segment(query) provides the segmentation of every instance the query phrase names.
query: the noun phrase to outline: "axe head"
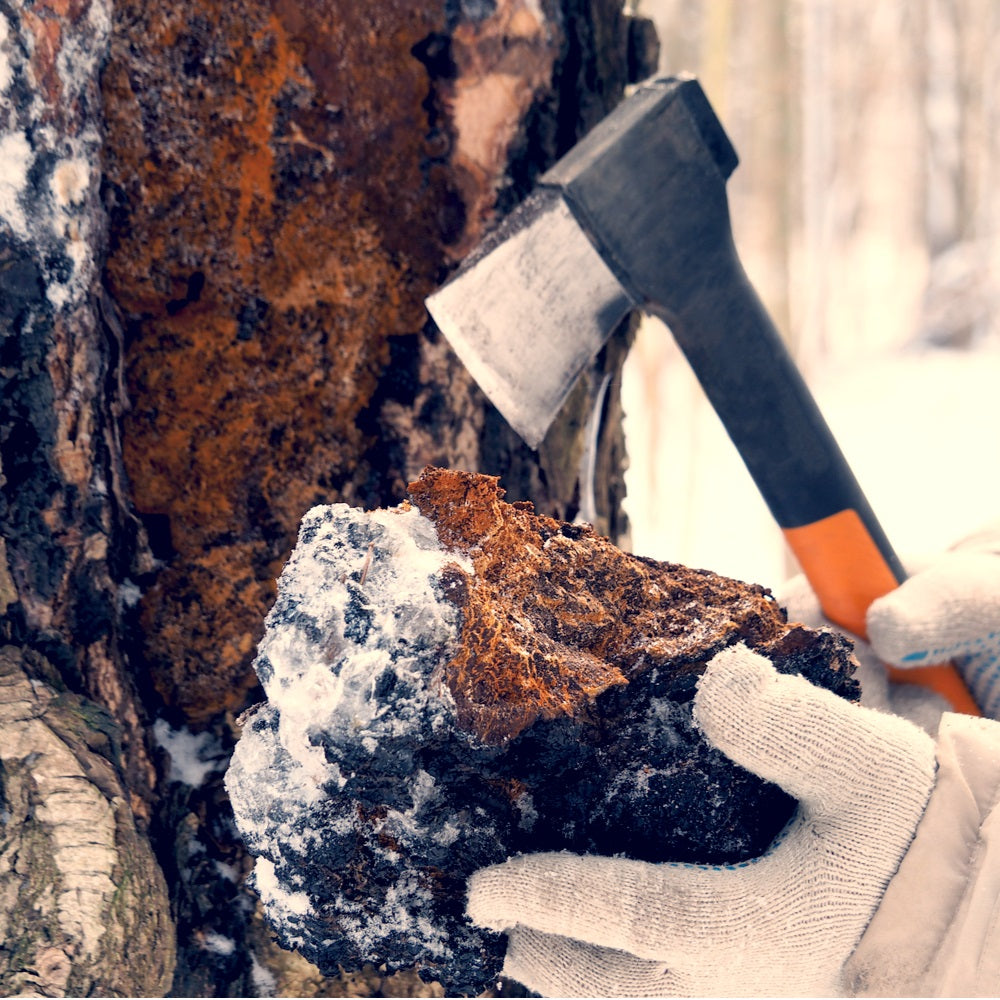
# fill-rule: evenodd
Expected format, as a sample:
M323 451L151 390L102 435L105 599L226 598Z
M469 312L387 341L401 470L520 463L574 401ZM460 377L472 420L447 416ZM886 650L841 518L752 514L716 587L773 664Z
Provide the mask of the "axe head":
M691 229L716 216L720 188L725 232L729 225L723 185L738 159L695 79L669 78L646 84L615 110L541 178L538 188L469 256L448 283L427 299L428 310L474 378L503 416L531 447L537 447L579 376L630 309L645 307L660 276L644 277L663 263L669 272L693 254ZM665 255L672 259L659 263L648 258Z

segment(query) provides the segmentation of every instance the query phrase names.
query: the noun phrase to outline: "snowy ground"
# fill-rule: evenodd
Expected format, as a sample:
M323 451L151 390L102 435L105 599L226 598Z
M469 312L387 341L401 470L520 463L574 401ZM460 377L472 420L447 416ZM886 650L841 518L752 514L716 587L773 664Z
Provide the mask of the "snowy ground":
M811 380L820 406L893 545L901 555L935 551L1000 515L1000 344L967 351L943 350L899 351L846 362ZM649 370L650 357L630 359L625 388L631 466L628 483L634 552L676 561L775 586L794 570L768 512L727 436L677 351L670 343L662 349L658 375ZM659 416L653 418L651 400L658 400Z

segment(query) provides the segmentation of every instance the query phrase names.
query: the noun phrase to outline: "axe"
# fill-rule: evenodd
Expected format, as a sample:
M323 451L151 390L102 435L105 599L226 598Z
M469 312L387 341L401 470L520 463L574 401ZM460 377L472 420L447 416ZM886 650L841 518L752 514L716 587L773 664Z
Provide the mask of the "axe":
M542 177L536 190L466 259L451 280L426 301L430 313L474 378L513 428L531 447L537 447L580 373L632 308L660 317L669 327L741 456L830 620L864 638L867 606L905 580L902 567L783 342L742 268L733 240L725 185L739 158L697 81L689 76L652 80L638 89ZM957 711L980 714L956 668L947 664L890 673L894 680L925 685L943 695Z

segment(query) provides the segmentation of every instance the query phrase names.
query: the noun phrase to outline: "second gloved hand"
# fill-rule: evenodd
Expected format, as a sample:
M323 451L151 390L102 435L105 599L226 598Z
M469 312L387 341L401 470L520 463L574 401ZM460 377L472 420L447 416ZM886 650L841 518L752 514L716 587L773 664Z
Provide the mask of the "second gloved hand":
M1000 521L969 537L924 566L908 566L912 575L898 588L872 603L867 616L868 643L858 641L856 651L861 664L862 704L899 713L933 732L945 703L924 689L904 684L887 685L883 662L903 669L947 661L956 663L984 717L1000 719ZM830 626L804 576L789 581L778 595L778 601L788 609L789 618L813 627Z
M920 573L913 575L896 590L875 602L869 610L867 623L871 647L885 662L904 668L954 660L984 716L1000 719L1000 525L995 525L957 545Z

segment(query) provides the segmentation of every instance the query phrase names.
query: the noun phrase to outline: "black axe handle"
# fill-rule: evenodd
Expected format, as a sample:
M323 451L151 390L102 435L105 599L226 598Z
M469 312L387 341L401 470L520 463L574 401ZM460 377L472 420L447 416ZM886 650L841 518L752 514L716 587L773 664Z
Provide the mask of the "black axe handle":
M662 313L755 481L830 620L863 638L866 634L866 613L872 602L900 585L907 576L810 392L734 253L706 293L687 303L681 313ZM981 714L968 689L952 664L906 669L888 668L893 681L921 684L942 694L958 712Z

